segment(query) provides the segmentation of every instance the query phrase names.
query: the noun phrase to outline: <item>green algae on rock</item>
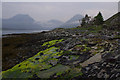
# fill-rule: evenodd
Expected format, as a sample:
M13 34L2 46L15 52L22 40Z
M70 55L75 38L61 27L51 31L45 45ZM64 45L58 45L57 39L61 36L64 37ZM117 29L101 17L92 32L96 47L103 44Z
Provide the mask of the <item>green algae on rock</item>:
M58 40L54 40L47 42L46 42L41 46L46 46L47 45L49 47L55 45L55 44L63 41L65 39L62 39Z
M58 60L57 57L61 56L63 52L62 50L59 52L55 51L60 48L55 47L51 47L47 49L39 52L34 56L24 61L19 64L18 64L11 69L7 70L8 71L3 71L2 73L2 77L5 78L32 78L34 74L38 73L42 70L48 69L52 67L53 65L56 66L51 62L55 60L56 61ZM59 40L60 43L62 40ZM56 39L55 43L57 41ZM51 41L50 43L52 43Z
M55 75L60 75L66 72L67 71L71 69L67 66L65 66L63 65L60 64L56 65L56 66L44 71L41 71L37 73L37 76L41 78L50 78L52 75L57 74Z

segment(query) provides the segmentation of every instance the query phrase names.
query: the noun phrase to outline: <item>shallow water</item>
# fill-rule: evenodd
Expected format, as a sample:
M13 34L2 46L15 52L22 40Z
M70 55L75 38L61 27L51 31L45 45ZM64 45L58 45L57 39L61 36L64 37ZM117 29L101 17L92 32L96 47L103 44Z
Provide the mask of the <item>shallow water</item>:
M16 34L29 33L38 33L44 31L50 31L48 30L3 30L1 31L0 32L0 38L8 37L7 34Z
M49 31L47 30L2 30L2 35L9 34L13 34L26 33L36 33L44 31Z

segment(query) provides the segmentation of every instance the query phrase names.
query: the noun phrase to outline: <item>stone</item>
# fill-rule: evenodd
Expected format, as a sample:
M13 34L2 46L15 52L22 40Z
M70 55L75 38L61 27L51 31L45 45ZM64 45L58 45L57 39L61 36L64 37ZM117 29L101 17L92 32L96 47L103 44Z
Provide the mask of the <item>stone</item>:
M88 71L90 68L88 67L84 68Z
M39 60L41 58L35 58L35 60Z
M40 57L41 56L45 53L40 53Z
M109 78L109 75L105 73L104 76L105 79Z

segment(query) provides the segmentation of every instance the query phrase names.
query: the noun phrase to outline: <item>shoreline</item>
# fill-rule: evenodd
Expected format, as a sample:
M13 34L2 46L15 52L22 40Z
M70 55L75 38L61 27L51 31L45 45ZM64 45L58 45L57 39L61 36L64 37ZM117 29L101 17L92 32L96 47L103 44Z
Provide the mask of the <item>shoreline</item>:
M49 30L51 31L44 31L36 33L28 33L12 34L11 34L4 35L8 37L4 37L0 38L2 39L2 58L3 56L2 60L3 64L2 62L3 71L11 68L17 64L29 58L30 57L34 56L35 54L41 50L42 50L41 45L45 42L50 40L57 39L57 37L55 38L56 37L51 37L51 34L48 33L55 31L53 30ZM6 65L7 63L7 67Z
M71 75L72 73L73 76L75 71L77 75L80 72L79 77L83 77L86 76L86 72L90 75L92 76L96 71L98 71L98 74L96 75L99 75L103 69L106 69L106 73L110 71L105 68L107 68L105 64L104 68L101 66L99 66L99 65L107 63L108 66L111 66L111 60L113 60L115 61L114 66L119 65L115 63L119 61L120 60L117 60L116 56L120 56L117 50L119 50L118 47L119 35L118 37L119 32L109 30L102 28L98 29L95 27L91 27L95 29L94 30L89 28L80 28L60 29L56 29L49 31L45 31L38 33L16 34L8 35L14 37L10 37L2 38L3 42L2 49L3 50L2 61L3 62L2 69L3 73L9 73L9 69L13 71L14 72L16 68L19 69L23 68L24 70L28 70L25 68L24 69L24 65L27 61L28 65L27 63L26 67L32 69L31 64L34 64L33 67L36 67L35 70L36 68L38 72L36 72L33 74L40 73L35 76L42 78L43 77L39 75L43 75L45 77L46 72L48 72L52 70L53 72L54 73L59 73L59 71L57 72L57 69L62 70L63 70L62 74L65 71L64 68L70 69ZM52 76L53 78L55 74L51 74L46 77L48 78ZM117 69L112 66L112 67L109 68L112 69L116 70ZM47 69L42 65L47 64ZM97 70L94 68L94 65L98 67ZM40 63L42 67L43 68L38 68L39 66ZM91 73L94 69L95 71L92 75ZM20 72L20 74L24 74L24 72ZM42 61L43 59L43 62L39 62L39 60ZM69 76L69 74L66 74L66 76ZM37 62L37 68L35 65L36 65ZM111 73L107 74L110 75ZM33 59L32 60L32 61L29 60ZM99 67L100 71L98 69ZM22 66L17 66L20 65ZM89 72L88 70L89 67ZM34 73L29 73L32 74Z
M14 33L4 34L3 33L1 37L3 38L8 37L13 37L21 35L28 35L37 34L50 31L52 30L41 30L40 32L36 31L37 32L28 32L18 33Z

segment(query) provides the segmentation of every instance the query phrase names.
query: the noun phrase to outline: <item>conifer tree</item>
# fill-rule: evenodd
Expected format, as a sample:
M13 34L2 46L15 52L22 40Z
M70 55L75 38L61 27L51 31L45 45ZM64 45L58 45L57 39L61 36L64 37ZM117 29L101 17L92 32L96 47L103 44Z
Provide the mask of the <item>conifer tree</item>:
M97 16L95 18L95 23L96 25L100 25L103 24L104 20L103 22L103 17L100 11Z
M81 26L82 26L86 25L89 21L89 19L90 17L86 14L84 18L82 20Z
M85 18L85 22L88 23L89 22L89 18L90 18L86 13Z
M85 19L84 17L82 20L81 26L84 26L86 24Z

